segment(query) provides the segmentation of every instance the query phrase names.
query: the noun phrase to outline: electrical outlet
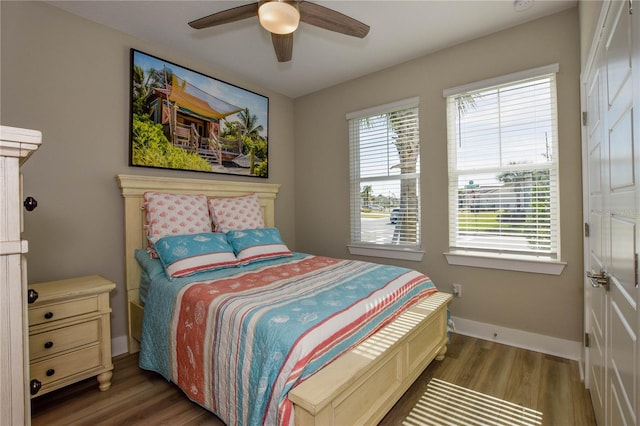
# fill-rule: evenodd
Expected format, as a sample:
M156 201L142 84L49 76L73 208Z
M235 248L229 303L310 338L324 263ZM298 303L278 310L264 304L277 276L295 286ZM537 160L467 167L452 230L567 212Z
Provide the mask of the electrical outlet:
M452 285L453 289L453 293L455 297L462 297L462 286L461 284L453 283Z

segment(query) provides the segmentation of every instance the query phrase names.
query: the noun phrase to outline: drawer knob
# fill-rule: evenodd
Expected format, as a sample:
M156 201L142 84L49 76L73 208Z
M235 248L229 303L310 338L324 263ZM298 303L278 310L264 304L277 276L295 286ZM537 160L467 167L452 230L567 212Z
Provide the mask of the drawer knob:
M28 196L24 201L23 205L27 211L33 211L37 206L38 204L36 199L30 196Z
M53 376L55 374L55 370L53 369L48 369L46 372L46 376L49 377Z
M44 314L44 318L46 319L50 319L53 318L54 314L51 312L47 312Z
M34 395L38 393L42 386L42 384L39 380L35 379L32 379L30 382L30 391L31 395Z
M49 349L53 347L53 345L54 345L52 341L48 341L44 343L44 347L45 349Z
M29 289L28 292L27 299L29 304L31 304L35 302L38 299L39 295L37 291L33 289Z

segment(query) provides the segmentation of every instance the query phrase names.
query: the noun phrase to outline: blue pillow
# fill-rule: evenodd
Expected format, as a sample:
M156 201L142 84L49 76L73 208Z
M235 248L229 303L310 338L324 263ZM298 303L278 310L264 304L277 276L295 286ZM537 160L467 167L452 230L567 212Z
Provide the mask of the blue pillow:
M233 249L229 244L224 234L218 233L196 233L198 234L174 235L162 237L153 243L155 249L164 267L166 274L170 279L192 275L199 272L237 266L239 262L235 257Z
M292 256L292 252L288 248L283 242L277 228L258 228L260 229L237 230L233 230L226 233L227 239L233 248L237 259L240 263L245 265L254 262L268 259L272 259Z

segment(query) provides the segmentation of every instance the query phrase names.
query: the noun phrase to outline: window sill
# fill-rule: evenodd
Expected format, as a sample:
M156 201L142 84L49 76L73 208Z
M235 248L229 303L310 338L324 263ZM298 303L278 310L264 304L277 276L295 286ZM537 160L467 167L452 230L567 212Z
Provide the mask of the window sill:
M449 252L443 253L449 265L453 265L466 266L515 271L554 275L560 275L566 266L566 262L555 260L549 258L511 255L492 254L472 252Z
M404 260L415 261L419 262L423 259L424 251L417 249L386 246L379 247L368 245L347 245L348 249L351 255L378 257Z

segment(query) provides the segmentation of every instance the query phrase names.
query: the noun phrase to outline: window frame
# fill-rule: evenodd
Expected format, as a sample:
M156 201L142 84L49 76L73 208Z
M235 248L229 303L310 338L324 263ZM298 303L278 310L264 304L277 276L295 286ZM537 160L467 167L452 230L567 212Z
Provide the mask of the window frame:
M349 183L350 201L350 242L346 245L351 255L355 255L379 257L404 260L421 261L424 254L421 244L421 195L420 168L414 175L417 187L417 212L416 223L417 229L416 236L417 244L395 244L361 241L361 192L360 187L361 183L377 179L387 181L401 181L402 176L381 175L377 177L360 177L361 168L359 139L354 137L353 124L359 120L405 110L416 109L416 115L417 133L420 134L419 123L419 97L413 97L353 112L346 114L349 131L349 161L350 179ZM421 159L419 153L417 159L419 165ZM387 146L392 143L389 139Z
M458 195L452 193L453 185L448 181L449 213L448 217L449 235L449 250L443 253L449 265L456 265L537 273L557 275L561 274L567 263L560 261L561 256L560 247L561 240L560 229L560 201L559 192L555 195L557 206L554 216L557 224L555 256L542 254L526 253L509 253L488 249L475 250L471 248L459 247L454 246L455 233L451 226L458 226L457 216L450 211L457 206ZM497 86L508 84L515 84L520 81L555 74L555 94L553 107L556 135L558 128L557 95L557 74L559 70L558 63L531 69L471 83L443 90L443 97L448 101L449 97L482 90L487 90ZM555 184L559 189L559 166L557 157L558 143L554 141L556 147L555 152ZM451 165L451 148L448 134L447 148L449 163ZM450 111L447 105L447 129L449 129L451 119ZM449 164L448 169L449 179L453 178Z

